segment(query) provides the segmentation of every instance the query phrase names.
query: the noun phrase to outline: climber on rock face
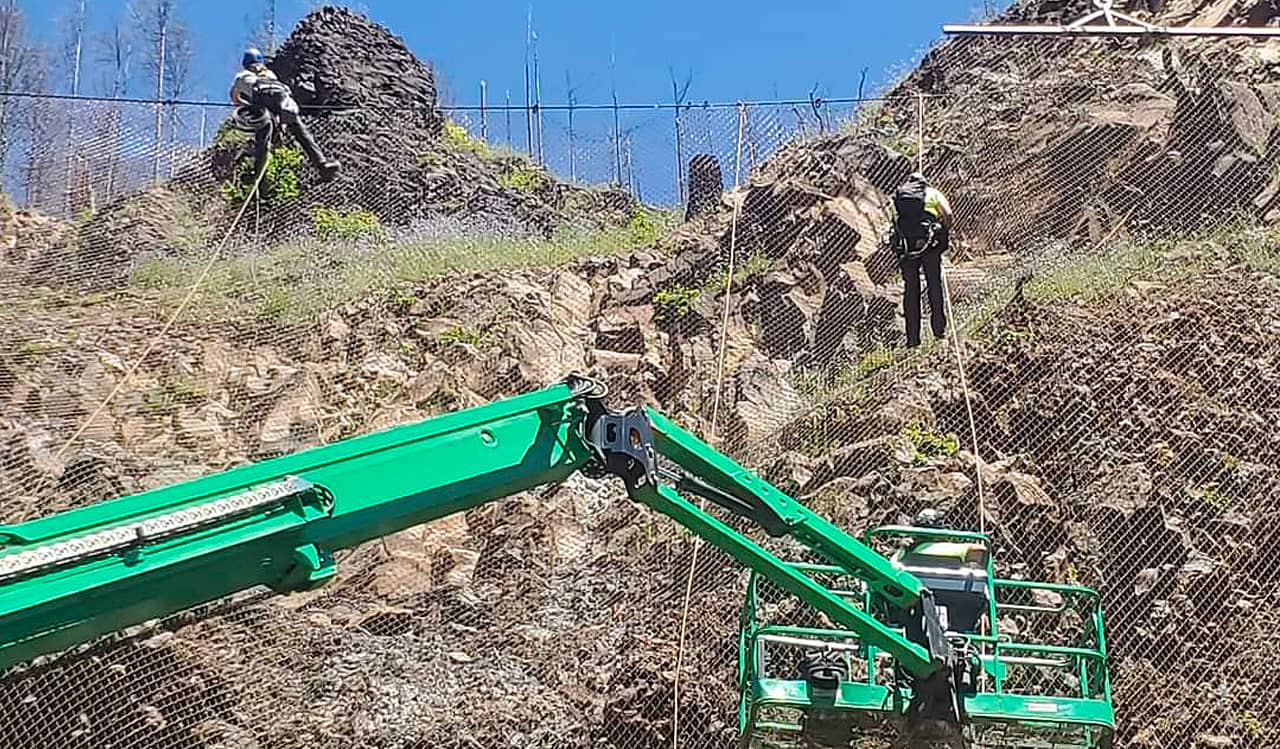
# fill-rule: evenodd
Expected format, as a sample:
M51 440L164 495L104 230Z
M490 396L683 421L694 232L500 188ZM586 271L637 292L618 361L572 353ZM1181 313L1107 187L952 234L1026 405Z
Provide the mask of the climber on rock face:
M326 159L299 116L299 108L290 90L265 64L263 54L255 48L251 48L242 55L242 70L237 73L230 91L231 102L248 110L252 121L261 123L255 130L254 172L255 178L264 166L272 137L275 120L284 123L326 182L338 172L339 162Z
M915 347L921 345L921 294L920 275L923 270L928 286L932 333L937 339L943 338L946 328L945 303L942 276L942 256L948 248L953 216L948 200L942 192L929 185L922 174L918 172L912 174L893 194L894 217L890 237L890 244L898 259L904 282L904 313L908 346Z

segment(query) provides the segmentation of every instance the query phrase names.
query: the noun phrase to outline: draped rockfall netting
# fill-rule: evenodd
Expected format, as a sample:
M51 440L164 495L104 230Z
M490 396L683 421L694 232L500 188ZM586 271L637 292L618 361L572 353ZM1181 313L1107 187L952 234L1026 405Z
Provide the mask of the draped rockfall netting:
M1280 717L1271 699L1265 606L1277 583L1269 548L1280 494L1278 260L1271 224L1280 182L1274 139L1280 99L1251 43L1003 39L948 42L885 98L854 103L750 104L659 110L542 111L540 150L505 132L505 112L340 108L305 113L321 148L344 163L338 178L324 185L288 136L277 147L257 193L246 179L251 136L225 126L225 108L161 107L143 104L74 102L76 129L31 146L32 169L7 168L15 206L6 207L0 376L0 522L13 523L545 387L577 369L608 381L615 405L646 401L852 533L935 506L994 537L1002 575L1095 586L1104 596L1121 747L1272 747ZM317 592L273 598L257 590L19 670L0 680L0 745L18 747L728 747L736 742L738 620L746 577L740 566L661 517L627 501L618 482L576 478L338 553L339 578ZM888 193L918 167L950 198L957 220L946 262L947 340L933 340L926 308L924 347L904 348L900 273L886 243ZM803 556L789 541L767 541L782 556Z

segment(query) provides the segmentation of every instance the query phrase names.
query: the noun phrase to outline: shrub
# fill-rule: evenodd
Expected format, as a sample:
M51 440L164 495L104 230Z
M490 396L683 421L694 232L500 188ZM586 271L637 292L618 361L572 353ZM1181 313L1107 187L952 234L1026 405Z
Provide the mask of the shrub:
M300 195L299 176L304 157L300 148L295 146L283 146L272 150L269 155L258 193L265 206L275 207L289 203ZM232 179L222 187L222 193L227 200L237 205L249 197L255 177L252 158L240 161Z
M468 151L482 155L487 154L487 148L483 142L472 138L463 126L452 121L446 121L444 125L443 138L445 144L455 149Z
M701 289L692 289L678 286L672 289L660 291L655 294L653 301L655 321L664 322L678 319L683 317L691 311L693 302L702 294Z
M541 175L534 170L518 167L514 167L499 176L498 181L504 187L522 192L532 192L541 187L543 181Z
M386 238L385 232L377 216L373 212L359 209L346 212L341 212L325 208L317 208L313 216L314 232L317 237L323 240L357 240L367 238L380 242Z

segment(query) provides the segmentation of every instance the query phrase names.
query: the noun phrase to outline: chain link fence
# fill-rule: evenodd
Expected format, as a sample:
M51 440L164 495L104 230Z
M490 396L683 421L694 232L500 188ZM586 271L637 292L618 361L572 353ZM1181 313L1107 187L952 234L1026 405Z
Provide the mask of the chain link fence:
M0 521L12 523L529 391L579 369L607 380L616 402L649 402L853 534L939 506L960 524L992 534L1002 576L1091 585L1103 594L1121 747L1272 747L1277 729L1264 607L1277 585L1270 548L1280 488L1277 248L1270 228L1280 183L1275 143L1280 96L1248 72L1251 48L1100 40L969 40L938 47L894 95L875 101L818 105L754 104L662 110L544 111L540 166L503 132L505 112L458 111L407 123L362 110L308 118L319 142L345 169L325 185L286 138L239 224L249 136L222 127L226 112L194 107L160 110L176 135L157 150L155 106L75 102L75 129L30 139L33 158L6 165L11 192L30 210L7 210L0 399ZM735 562L625 498L619 486L580 477L340 553L338 580L318 592L276 598L254 591L19 670L0 681L0 745L18 747L732 747L737 739L739 621L748 577ZM925 345L903 348L902 275L887 246L887 194L921 164L957 212L942 297L923 291ZM1063 626L1010 616L1000 631L1052 640ZM932 300L945 299L945 338L931 338ZM785 558L805 556L788 542L757 538ZM799 623L809 615L781 602L775 615Z

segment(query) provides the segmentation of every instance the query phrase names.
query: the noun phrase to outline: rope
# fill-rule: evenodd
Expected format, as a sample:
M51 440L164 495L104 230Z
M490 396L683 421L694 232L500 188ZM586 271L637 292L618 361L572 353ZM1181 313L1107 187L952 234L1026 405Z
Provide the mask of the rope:
M92 414L62 446L55 454L55 458L61 458L65 452L84 432L109 405L154 349L168 333L177 320L206 280L214 265L220 257L236 228L242 219L248 206L253 202L265 173L267 163L265 160L255 179L250 194L246 196L236 216L223 238L176 310L172 313L160 332L152 338L143 352L102 401Z
M975 460L975 468L978 505L979 533L985 533L985 491L982 467L976 428L976 421L973 411L971 393L967 383L967 376L964 364L963 347L959 334L959 323L955 316L947 276L945 258L940 259L940 275L942 282L945 314L950 324L950 334L964 397L972 447ZM917 139L919 172L924 173L925 157L925 148L926 102L922 92L917 91Z
M978 500L979 533L985 533L985 493L982 468L983 464L979 451L975 417L973 410L971 393L968 386L963 353L963 345L958 332L960 326L955 317L947 278L946 263L943 261L940 275L942 280L944 303L949 324L953 351L955 355L963 394L965 402L971 441L975 462L976 483Z
M735 200L731 223L728 270L723 309L721 334L718 349L717 369L710 434L710 441L713 445L717 440L717 429L727 351L727 333L731 311L732 285L735 269L737 229L741 200ZM701 538L697 537L694 545L682 604L677 654L674 676L672 749L678 749L679 713L679 692L693 584ZM746 115L746 105L740 102L735 168L734 190L739 189L741 182L741 164ZM699 510L705 510L706 499L699 499Z

